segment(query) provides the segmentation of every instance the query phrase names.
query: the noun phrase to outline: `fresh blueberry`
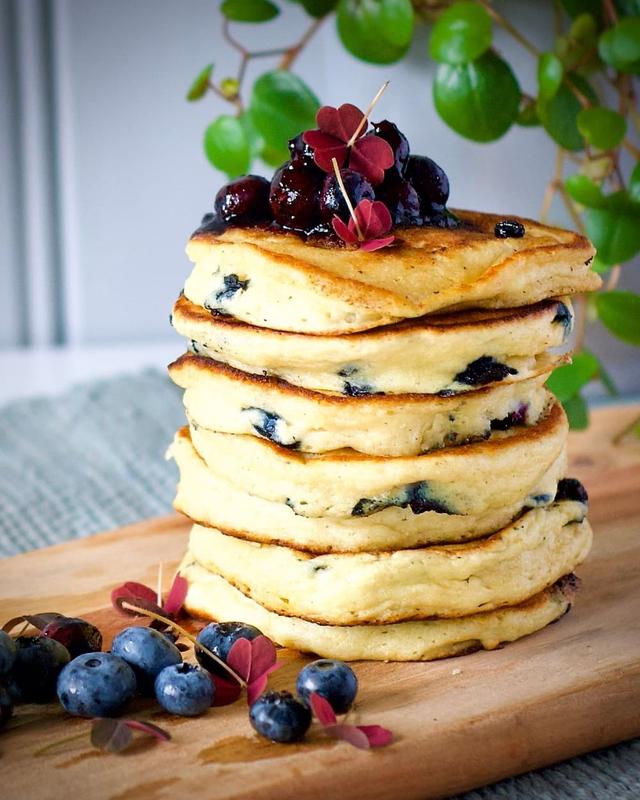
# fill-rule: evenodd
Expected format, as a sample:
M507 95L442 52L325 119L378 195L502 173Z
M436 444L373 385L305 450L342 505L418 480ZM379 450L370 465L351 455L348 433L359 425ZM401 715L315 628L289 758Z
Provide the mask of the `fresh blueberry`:
M357 677L351 668L345 663L340 661L327 659L319 659L305 666L299 673L296 684L297 693L304 702L308 704L310 693L316 693L324 698L329 702L336 714L346 713L354 702L358 688Z
M120 715L136 693L137 683L133 670L123 659L111 653L84 653L66 665L59 675L57 683L57 693L60 703L69 714L85 717L108 717Z
M588 495L587 491L581 482L574 478L564 478L559 481L555 497L555 501L570 500L584 503L588 503Z
M55 640L42 636L34 637L20 637L16 640L17 650L15 663L11 674L17 684L23 702L34 702L38 703L47 702L54 696L58 676L61 670L70 660L69 653L65 647Z
M69 652L71 658L90 652L99 652L102 648L102 635L96 627L82 619L61 617L50 622L42 631L43 635L59 642L65 646Z
M408 160L404 177L412 184L420 199L423 216L428 216L434 206L445 207L449 196L449 181L444 171L438 164L428 157L411 155Z
M1 678L1 683L2 685L8 693L12 701L13 705L17 705L20 703L24 702L22 691L16 680L14 672L11 672Z
M211 705L215 690L213 682L207 672L201 668L192 664L184 663L167 667L160 672L155 681L155 694L159 703L167 712L182 716L197 716L204 713Z
M330 223L335 214L344 221L348 221L350 213L335 174L328 174L324 179L319 199L320 216L323 221ZM373 200L376 196L373 187L369 180L351 169L341 169L341 176L348 196L354 208L363 199Z
M248 175L237 179L223 186L216 195L214 203L215 212L225 222L237 225L252 225L270 219L269 202L269 193L270 185L269 181L262 177L254 175Z
M0 686L0 728L4 727L13 714L13 701L8 691L4 686Z
M149 694L153 693L155 679L162 669L182 662L182 656L177 647L158 631L152 628L144 627L129 627L120 632L113 640L111 652L120 657L132 667L138 681L138 688L143 692Z
M225 663L229 651L235 642L241 638L252 640L263 634L256 627L240 622L211 623L201 630L197 637L199 642ZM208 671L221 677L228 677L228 673L199 648L195 648L196 658L201 666Z
M14 640L9 634L4 631L0 631L0 676L5 675L11 670L16 659L17 646Z
M523 224L516 220L512 219L506 219L499 222L495 225L494 233L497 238L522 238L525 234L525 228Z
M252 705L249 714L251 724L260 735L275 742L286 743L297 741L303 738L311 723L311 713L307 707L293 696L290 692L269 691L260 696Z
M386 120L373 124L371 133L385 140L391 147L394 153L395 162L394 163L395 170L401 175L406 167L410 153L409 143L407 138L397 127L394 123Z

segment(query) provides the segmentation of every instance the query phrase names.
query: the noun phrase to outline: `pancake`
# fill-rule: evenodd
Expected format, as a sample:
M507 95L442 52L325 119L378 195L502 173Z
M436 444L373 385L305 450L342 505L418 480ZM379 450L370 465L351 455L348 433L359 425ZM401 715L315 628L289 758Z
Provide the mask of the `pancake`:
M535 426L493 433L488 440L420 455L391 458L365 455L352 450L342 450L319 454L297 452L256 437L219 433L191 425L191 442L211 471L221 479L271 502L286 503L298 516L313 517L367 516L388 507L409 507L416 515L430 510L452 515L473 515L506 504L527 500L532 505L548 503L551 499L532 495L554 462L564 458L568 428L566 416L559 402L554 399L547 415Z
M460 618L395 623L383 625L327 626L270 612L243 594L217 575L208 572L194 562L188 552L178 570L189 585L184 607L194 616L215 621L243 621L257 627L267 636L282 646L339 660L424 661L465 654L480 649L491 650L539 630L564 615L571 607L577 582L574 576L568 576L542 592L518 605Z
M279 614L330 625L377 624L435 617L443 618L464 616L522 602L574 570L586 557L591 547L592 531L586 519L586 504L565 499L544 508L531 509L510 525L487 538L467 543L374 553L312 555L286 547L248 542L213 529L195 525L190 533L189 549L195 561L206 569L220 575L242 592L266 608Z
M190 341L193 352L220 361L245 372L281 378L291 384L313 390L360 396L379 393L454 393L468 391L499 382L517 382L552 369L562 357L547 352L564 344L571 327L573 314L568 300L547 300L532 306L496 311L477 311L411 320L369 332L339 336L314 336L276 331L245 324L229 317L215 316L182 296L174 305L172 320L176 331Z
M413 547L429 544L472 540L503 528L520 514L527 503L550 502L555 495L558 482L566 471L566 459L563 452L530 491L529 498L521 497L509 502L500 497L496 506L483 509L480 513L468 516L445 514L430 510L416 515L410 508L390 507L366 516L351 516L343 518L297 516L288 505L269 501L253 495L211 472L193 447L187 429L181 429L167 453L179 464L180 476L174 507L197 523L224 530L239 538L261 542L281 544L315 553L373 551Z
M282 380L245 373L211 359L186 353L168 367L174 383L186 390L183 399L188 418L197 426L224 433L253 435L304 452L320 453L347 448L378 456L416 455L431 450L488 437L492 430L535 424L547 409L552 396L542 387L549 373L514 383L496 384L492 387L445 397L434 395L373 395L354 397L316 392L291 385Z
M327 242L304 241L294 234L272 232L259 228L230 228L221 234L196 232L187 245L187 256L196 264L184 287L185 296L197 305L230 315L253 325L280 330L331 335L364 330L442 310L469 308L504 308L530 305L548 297L592 291L601 285L601 280L589 267L595 251L587 239L577 234L524 219L526 234L521 238L496 238L493 227L504 217L456 210L464 224L459 229L446 230L433 227L396 229L394 245L372 253L340 246L327 247Z

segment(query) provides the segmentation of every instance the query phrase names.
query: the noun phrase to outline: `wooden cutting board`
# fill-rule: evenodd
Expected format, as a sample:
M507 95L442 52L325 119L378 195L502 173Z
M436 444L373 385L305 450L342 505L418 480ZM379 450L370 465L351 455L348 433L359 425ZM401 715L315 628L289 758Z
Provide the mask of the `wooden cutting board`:
M597 412L589 433L572 435L572 474L584 479L592 498L591 519L597 535L593 554L579 572L584 582L572 613L540 633L496 651L424 664L356 664L361 686L357 712L360 721L385 725L396 734L393 746L366 753L314 733L300 745L276 745L257 738L250 727L243 700L193 721L167 716L145 700L129 715L146 716L171 731L171 743L141 742L122 755L105 754L89 747L87 721L69 718L57 706L22 706L7 730L0 734L0 794L7 800L75 797L84 800L160 800L178 797L275 799L298 798L433 798L452 794L640 735L640 440L626 430L640 414L639 405L620 406ZM4 619L25 612L54 611L91 618L111 636L123 623L109 607L109 590L124 579L155 583L159 559L164 560L166 579L185 549L188 525L183 519L172 516L0 561L0 616ZM279 652L285 666L270 679L274 688L292 688L304 657L290 651ZM39 748L86 731L87 735L37 755Z

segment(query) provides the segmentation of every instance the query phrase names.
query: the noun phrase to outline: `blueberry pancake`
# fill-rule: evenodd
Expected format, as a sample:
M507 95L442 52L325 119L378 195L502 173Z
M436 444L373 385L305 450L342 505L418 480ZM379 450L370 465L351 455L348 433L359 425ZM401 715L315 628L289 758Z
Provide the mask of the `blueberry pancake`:
M488 440L435 451L423 455L388 458L365 455L352 450L342 450L321 454L302 453L256 437L218 433L192 425L190 432L193 445L210 470L223 480L271 502L286 503L298 516L313 517L367 516L389 507L410 508L416 515L431 510L447 515L477 515L488 509L520 501L536 505L550 502L550 497L532 495L554 463L563 459L566 447L567 419L561 406L555 399L547 414L536 426L493 432Z
M567 298L542 301L536 305L514 309L483 310L410 320L376 330L341 336L308 335L282 332L246 324L225 316L215 316L181 296L175 304L172 319L176 331L190 341L191 350L249 373L277 377L291 384L313 390L337 393L349 396L408 393L447 394L467 392L491 384L517 382L552 369L563 357L548 350L564 345L572 326L573 312Z
M183 400L188 419L196 426L224 433L253 435L301 452L320 453L346 448L378 456L405 456L488 437L492 430L506 430L519 426L534 425L547 410L551 397L543 387L548 372L518 382L498 383L483 389L447 396L417 394L348 396L305 389L278 379L243 372L209 358L186 353L168 368L173 381L185 390Z
M595 251L587 239L577 234L522 218L525 234L519 238L499 238L494 228L504 217L467 211L456 211L462 224L454 229L427 227L396 228L394 245L372 253L338 246L332 238L301 239L297 234L252 227L228 227L223 233L197 231L187 245L187 255L195 265L183 288L186 297L196 305L260 327L303 333L332 335L361 331L443 310L474 308L511 308L534 304L548 297L589 291L598 287L602 280L589 268Z
M435 617L458 617L519 603L534 595L577 567L585 558L591 546L592 532L586 519L586 504L576 500L563 500L542 508L531 509L502 530L486 538L466 543L372 553L347 553L314 555L286 547L245 541L213 529L195 525L191 531L189 549L196 563L219 575L265 608L286 616L295 616L322 624L343 625L392 622Z
M426 661L461 655L481 649L491 650L535 632L563 616L571 608L577 583L573 575L566 576L545 590L519 604L463 617L372 625L328 626L289 616L279 615L262 607L216 574L206 570L194 561L192 554L188 551L178 571L190 584L184 607L195 617L219 621L242 620L259 628L263 633L282 646L325 657L345 660L408 661Z
M429 544L468 541L496 531L507 525L529 507L551 502L566 468L564 449L535 484L525 487L511 499L499 495L495 496L495 504L484 507L476 513L466 515L443 513L425 508L417 488L411 502L404 502L366 514L357 514L344 517L310 517L297 515L290 505L267 500L249 492L245 486L237 486L210 470L194 448L186 428L179 431L168 453L178 464L180 476L174 507L194 521L206 526L219 528L237 537L258 542L281 544L315 553L373 551L415 547Z

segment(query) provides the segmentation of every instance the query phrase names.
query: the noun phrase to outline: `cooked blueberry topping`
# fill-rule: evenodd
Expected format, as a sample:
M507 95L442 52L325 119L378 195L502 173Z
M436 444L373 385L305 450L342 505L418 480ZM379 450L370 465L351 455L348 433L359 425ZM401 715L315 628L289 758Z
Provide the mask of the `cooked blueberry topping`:
M581 482L574 478L564 478L559 481L555 497L555 501L570 500L584 503L588 503L588 494L585 488Z
M552 321L554 323L562 324L567 330L571 329L573 321L573 316L568 306L562 302L558 302L556 313Z
M462 221L451 212L443 206L434 203L424 214L424 224L435 227L446 229L456 229L462 225Z
M523 224L516 220L512 219L506 219L497 223L494 230L495 236L498 238L522 238L525 234L525 228Z
M402 175L409 159L410 151L409 143L407 138L392 121L382 120L381 122L373 123L372 130L372 134L381 138L387 142L391 147L394 153L394 167L398 174Z
M409 181L402 178L394 171L390 171L383 183L379 188L376 195L378 199L383 201L389 210L394 224L399 225L420 225L422 220L420 199L416 190Z
M449 182L445 173L437 163L428 157L411 155L408 160L404 177L412 184L420 199L422 213L426 218L431 213L434 206L439 206L443 209L446 204L449 196Z
M287 448L296 449L300 446L300 442L287 433L287 423L279 414L256 407L248 407L241 410L250 414L252 427L261 436L277 444Z
M269 198L272 215L275 222L284 228L308 232L313 230L319 222L319 207L320 193L325 175L314 167L303 166L297 162L287 162L277 170L272 180Z
M525 425L527 420L528 403L521 403L516 410L511 412L501 419L494 419L490 421L491 430L498 431L505 431L517 426Z
M414 514L420 514L430 511L446 514L453 514L457 513L440 500L435 499L431 493L429 485L426 481L419 481L400 488L395 494L389 493L372 498L362 498L356 503L351 512L351 516L368 516L389 507L410 508Z
M230 274L223 277L224 288L215 293L215 299L218 301L228 300L230 299L239 292L246 290L250 282L249 278L245 280L240 280L236 274Z
M312 147L304 142L302 132L288 142L288 146L291 156L291 160L296 166L315 167Z
M350 213L342 192L339 186L336 176L332 174L327 174L323 181L319 203L320 218L324 221L330 223L334 215L338 215L343 220L348 219ZM349 197L354 207L363 199L373 200L376 196L373 187L367 179L358 173L350 169L341 169L341 176Z
M203 216L200 225L193 234L208 233L219 234L225 231L228 226L224 220L216 214L208 213Z
M269 200L270 183L265 178L254 175L247 175L231 182L222 187L216 195L214 203L214 210L224 222L231 223L235 225L250 225L266 221L270 219Z
M517 374L517 370L499 362L490 356L482 356L469 364L466 368L455 376L455 382L476 386L503 380L508 376Z

